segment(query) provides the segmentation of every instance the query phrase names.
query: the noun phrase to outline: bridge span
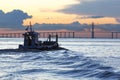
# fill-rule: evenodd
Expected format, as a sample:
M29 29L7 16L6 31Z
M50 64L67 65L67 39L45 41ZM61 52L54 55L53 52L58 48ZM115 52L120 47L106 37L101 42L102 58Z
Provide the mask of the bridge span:
M38 32L39 34L39 38L47 38L49 34L50 35L58 35L59 38L113 38L113 39L120 38L120 32L94 32L94 37L93 37L93 33L91 32ZM0 38L22 38L23 37L23 33L14 33L10 32L12 33L0 33Z

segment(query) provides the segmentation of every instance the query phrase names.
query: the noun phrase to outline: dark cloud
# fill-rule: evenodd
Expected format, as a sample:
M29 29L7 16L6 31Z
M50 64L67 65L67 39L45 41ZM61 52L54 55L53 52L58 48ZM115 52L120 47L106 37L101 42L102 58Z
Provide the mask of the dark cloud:
M120 18L116 18L116 21L120 23Z
M75 18L77 19L85 19L94 18L95 19L100 18L104 18L104 16L87 16L79 17L79 16Z
M77 22L74 22L70 24L39 24L37 23L33 25L33 26L35 30L66 30L79 31L83 31L87 29L90 30L91 29L91 25L85 24L80 24L80 23L76 21ZM98 28L104 31L120 31L120 24L102 24L100 25L95 25L95 28Z
M84 0L82 3L78 4L71 5L66 7L65 9L59 10L59 12L61 12L71 14L86 15L97 15L109 17L120 17L120 9L119 11L120 7L120 0L96 0L90 1ZM80 1L82 0L78 0Z
M78 31L85 30L83 29L87 26L86 25L82 25L78 22L76 22L78 21L74 22L70 24L35 24L33 25L35 30L37 29L38 30L61 30L65 29L66 30L71 30Z
M115 31L120 32L120 24L103 24L101 25L96 25L96 28L99 28L103 30L110 31Z
M1 9L0 11L0 27L4 28L8 28L21 29L23 28L22 25L23 27L22 23L23 25L23 20L27 19L33 17L31 16L30 16L26 13L22 12L24 11L18 10L14 10L10 12L6 13L4 13Z

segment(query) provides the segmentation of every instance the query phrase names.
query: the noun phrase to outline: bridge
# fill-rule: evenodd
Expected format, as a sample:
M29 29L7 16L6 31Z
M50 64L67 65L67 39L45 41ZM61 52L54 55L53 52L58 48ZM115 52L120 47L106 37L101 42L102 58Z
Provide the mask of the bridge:
M39 32L39 38L47 38L49 34L52 35L58 35L59 38L111 38L115 39L116 38L120 38L120 32L94 32L94 35L93 32ZM23 37L23 33L0 33L0 38L22 38Z
M49 34L50 35L58 35L60 39L61 38L74 38L75 32L39 32L39 38L47 38ZM0 38L22 38L23 37L23 33L0 33Z

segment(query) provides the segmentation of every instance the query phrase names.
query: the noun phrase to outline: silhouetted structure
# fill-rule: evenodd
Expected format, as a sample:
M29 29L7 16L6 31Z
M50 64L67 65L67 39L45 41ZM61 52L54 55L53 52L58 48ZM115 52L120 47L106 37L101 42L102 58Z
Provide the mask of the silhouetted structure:
M50 34L51 36L58 35L59 38L111 38L115 39L116 38L120 38L120 32L94 32L90 31L92 32L38 32L38 38L47 38ZM23 38L23 36L24 38L23 33L0 33L0 38Z
M94 23L92 23L91 35L91 38L94 38Z
M25 30L28 31L23 34L24 38L24 44L23 45L19 45L19 49L33 49L44 50L57 49L62 49L59 47L58 40L58 35L55 35L55 39L56 37L55 41L52 40L52 36L50 34L47 40L45 41L39 41L38 38L38 32L33 31L32 29L31 22L29 27L28 25L28 28Z

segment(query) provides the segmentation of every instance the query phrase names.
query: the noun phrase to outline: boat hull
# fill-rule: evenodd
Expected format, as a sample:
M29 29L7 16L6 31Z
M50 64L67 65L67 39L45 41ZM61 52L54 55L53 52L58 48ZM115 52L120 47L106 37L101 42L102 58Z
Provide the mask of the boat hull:
M1 49L0 52L38 52L45 51L49 51L62 50L69 50L61 47L57 47L59 48L49 49Z

